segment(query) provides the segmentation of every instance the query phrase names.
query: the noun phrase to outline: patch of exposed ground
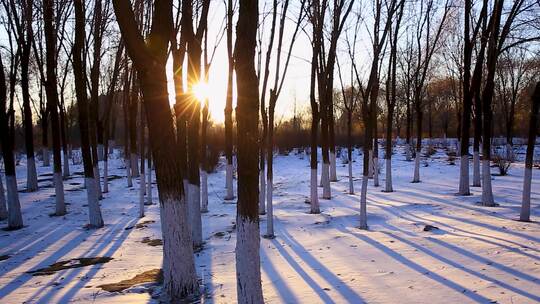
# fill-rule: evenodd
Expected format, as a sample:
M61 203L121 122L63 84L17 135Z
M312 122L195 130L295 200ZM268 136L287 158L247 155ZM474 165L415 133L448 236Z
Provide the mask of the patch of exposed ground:
M67 269L78 268L92 265L101 264L107 263L113 259L112 257L92 257L88 258L77 258L64 261L57 262L47 267L26 272L34 276L51 275L59 271Z
M147 283L161 283L163 279L162 269L152 269L139 274L130 279L120 281L116 283L106 284L97 286L97 287L109 292L117 292L122 291L136 285Z

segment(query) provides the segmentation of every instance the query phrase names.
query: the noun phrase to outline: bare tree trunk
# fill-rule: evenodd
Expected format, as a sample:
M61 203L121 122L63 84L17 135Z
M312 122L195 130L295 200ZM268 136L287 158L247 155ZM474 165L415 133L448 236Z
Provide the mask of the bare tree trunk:
M148 174L147 183L147 192L146 190L147 196L146 205L152 205L153 203L152 184L152 155L150 147L149 148L149 144L147 150L147 166L148 164L147 170Z
M532 172L534 152L534 147L536 139L536 133L538 121L538 113L540 106L540 82L537 82L535 90L531 99L531 108L529 126L528 142L526 155L522 201L520 216L520 221L530 221L530 206L531 190Z
M130 88L129 69L127 65L127 53L124 62L125 66L123 90L122 95L123 123L124 135L124 162L126 167L127 185L128 187L132 187L131 157L130 156L130 133L129 112L129 99L130 94L129 90Z
M423 115L422 115L420 91L418 88L416 93L415 91L415 101L414 103L415 107L417 128L416 133L417 131L416 142L416 153L415 157L414 176L412 182L416 183L420 182L420 163L422 144L422 125Z
M53 25L54 13L54 2L51 0L44 0L43 5L43 10L44 28L46 43L46 53L47 79L45 84L46 88L47 102L51 117L51 124L53 140L54 177L53 175L55 190L55 201L56 205L55 216L61 216L66 214L66 207L64 199L64 192L62 172L61 146L60 137L60 128L58 114L58 104L57 79L56 70L57 66L56 57L56 30Z
M232 100L234 64L232 35L233 25L233 0L228 0L227 5L227 43L228 65L227 88L226 103L224 112L225 116L225 151L227 163L226 166L226 194L225 199L230 200L234 199L233 172L233 139Z
M318 156L318 143L317 145L318 135L319 115L318 106L315 93L316 88L317 60L318 56L316 48L314 46L312 53L311 69L310 88L310 101L312 116L311 127L310 150L310 202L311 208L310 212L313 214L320 214L320 208L318 198L317 178Z
M190 226L182 181L181 165L178 159L178 151L177 146L174 142L175 135L172 114L170 110L167 91L166 62L168 55L167 51L172 29L172 2L162 0L154 2L153 25L148 39L145 41L138 31L132 9L128 1L113 0L114 9L121 32L126 44L128 52L139 74L149 129L149 135L152 152L155 162L160 202L160 209L164 248L163 264L164 290L172 302L178 302L190 295L199 293L194 262L192 242L190 235Z
M95 178L90 143L88 105L86 85L86 69L83 51L85 43L85 15L82 0L75 0L75 41L73 55L73 68L75 80L75 86L77 98L78 115L81 138L81 149L82 153L89 212L89 226L95 228L99 228L104 225L98 200L96 185L98 183Z
M503 0L495 2L490 23L490 32L487 50L486 66L487 70L486 80L482 95L482 109L483 119L482 132L483 138L482 180L482 206L495 206L492 189L490 163L491 165L491 146L492 124L492 102L494 90L494 80L498 56L498 45L500 22L503 6Z
M63 158L62 156L63 162L63 176L64 180L69 178L70 174L69 161L69 156L68 149L69 145L67 135L68 130L67 129L67 125L65 111L65 107L64 96L61 92L60 96L61 98L61 103L59 109L59 115L61 132L62 152Z
M372 155L373 169L373 177L374 187L379 187L379 163L378 159L379 151L378 153L379 148L378 139L378 129L377 124L378 114L376 109L375 112L371 115L373 115L374 122L372 128L373 126L373 150Z
M132 79L132 84L128 110L129 112L129 128L130 160L131 174L132 178L139 177L139 172L137 148L137 119L138 113L139 91L139 86L137 83L137 76L134 72Z
M207 154L207 136L209 108L208 107L208 98L207 98L202 112L201 139L201 213L208 213L208 176L209 172ZM205 76L208 72L208 64L205 70Z
M236 114L238 135L238 186L237 222L236 266L237 280L237 302L242 303L263 303L261 280L259 247L260 241L259 232L258 201L258 117L259 103L258 82L254 64L256 41L256 30L258 22L258 0L240 0L235 50L234 52L238 101Z
M99 82L102 46L103 26L102 21L103 23L102 0L96 0L94 4L93 29L93 60L90 75L90 79L91 85L89 113L90 114L89 127L90 141L92 156L94 174L97 184L96 188L99 199L102 199L102 195L100 177L98 147L98 139L100 131L99 114Z
M6 109L7 99L7 91L3 63L0 55L0 142L2 150L6 180L8 213L8 230L15 230L23 227L23 222L17 187L17 183L13 150L13 144L9 129L9 114ZM2 190L2 195L3 197L3 187ZM0 203L5 206L1 201ZM4 209L2 206L0 209Z
M465 0L465 6L464 11L465 15L464 22L464 37L463 66L463 87L462 91L463 99L460 141L461 142L460 151L461 158L460 163L460 174L458 195L470 195L469 178L469 139L470 123L472 100L470 82L470 74L472 51L472 41L470 37L470 16L472 8L472 0Z
M23 103L23 117L25 140L25 144L27 160L27 192L33 192L38 189L38 183L36 166L35 161L33 126L31 103L29 87L29 67L32 43L33 39L33 29L32 25L33 19L33 0L27 0L26 4L23 8L23 15L22 17L24 34L23 32L19 38L24 40L22 47L21 58L21 87Z
M139 104L139 125L138 129L139 141L138 140L139 146L140 164L139 187L139 217L141 218L145 216L144 206L145 204L146 180L145 169L145 136L144 138L145 129L143 109L142 100Z

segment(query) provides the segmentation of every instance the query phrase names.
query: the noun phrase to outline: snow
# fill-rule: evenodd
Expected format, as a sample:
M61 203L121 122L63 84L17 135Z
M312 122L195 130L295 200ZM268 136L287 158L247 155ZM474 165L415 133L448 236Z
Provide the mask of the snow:
M522 163L514 163L508 176L492 176L493 195L498 207L481 207L481 188L471 187L471 196L457 196L460 164L450 165L442 149L429 159L423 158L420 165L421 183L411 183L414 171L414 161L405 161L404 149L400 147L392 159L394 193L381 192L385 187L374 188L370 179L367 193L368 231L358 229L362 157L355 149L353 167L356 195L349 195L348 164L337 165L338 182L332 183L332 200L320 199L321 214L309 214L310 177L309 156L292 153L287 156L276 155L274 162L274 221L275 239L261 238L260 252L263 294L266 303L486 303L494 300L500 303L532 303L540 301L540 184L540 169L533 169L531 200L531 223L519 222L524 167ZM135 286L122 292L111 293L101 290L98 285L118 282L162 266L162 247L140 242L145 238L161 239L159 208L157 204L146 206L145 218L138 219L138 178L133 180L133 187L127 187L124 163L116 152L109 160L110 186L100 203L105 225L102 229L87 230L88 210L81 165L71 166L72 178L64 181L67 216L49 217L54 211L54 190L50 168L37 162L40 191L26 194L26 166L24 159L16 169L25 228L15 231L0 231L0 256L9 255L8 259L0 261L0 303L158 303L153 297L160 289L149 284ZM236 303L235 247L236 243L236 204L225 200L225 166L220 166L216 172L208 175L209 213L202 214L204 249L196 254L196 269L205 289L204 303ZM33 276L27 272L70 258L113 256L109 263L64 270L47 276ZM266 231L266 216L261 216L260 232ZM439 228L424 231L427 224ZM154 184L152 196L157 197L157 190Z

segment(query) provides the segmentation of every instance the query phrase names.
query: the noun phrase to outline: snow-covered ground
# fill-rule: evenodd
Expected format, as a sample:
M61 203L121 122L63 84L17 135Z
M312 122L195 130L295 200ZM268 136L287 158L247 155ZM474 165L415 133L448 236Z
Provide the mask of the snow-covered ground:
M414 162L406 162L401 150L394 155L393 166L394 193L385 193L370 183L368 191L368 215L369 231L359 230L359 195L348 195L347 166L338 164L338 182L332 183L332 200L320 200L322 213L318 215L309 214L309 205L305 202L309 194L309 156L292 155L275 157L275 188L274 193L275 239L261 239L261 262L264 297L267 303L490 303L540 303L540 170L534 169L532 192L532 223L517 222L521 198L523 163L513 164L509 176L493 176L494 195L499 207L488 208L479 206L481 188L472 188L473 195L468 197L456 196L459 164L450 166L442 149L421 166L421 183L411 183ZM161 267L161 245L151 246L142 240L161 239L158 204L147 206L146 218L138 219L138 181L134 180L134 188L128 188L122 161L116 157L111 163L111 175L121 177L111 181L110 191L100 203L106 227L96 230L86 230L87 216L86 193L82 188L81 166L72 166L73 177L65 182L68 213L65 217L49 217L54 208L51 168L39 167L40 191L35 193L20 193L25 228L17 231L0 231L0 255L7 259L0 261L0 303L89 303L152 303L152 284L135 286L122 292L107 292L96 286L129 279L145 271ZM217 172L209 176L209 213L203 215L204 249L196 255L197 270L206 289L206 297L201 301L216 303L236 303L235 258L235 204L224 202L225 171L219 167ZM56 262L83 257L113 257L109 263L62 270L49 275L35 276L26 272L49 266ZM359 193L361 165L359 153L355 152L355 190ZM23 161L17 169L20 190L24 190L26 169ZM266 231L266 217L261 217L261 231ZM423 231L428 224L439 228L429 231ZM157 191L154 186L154 199L157 203Z

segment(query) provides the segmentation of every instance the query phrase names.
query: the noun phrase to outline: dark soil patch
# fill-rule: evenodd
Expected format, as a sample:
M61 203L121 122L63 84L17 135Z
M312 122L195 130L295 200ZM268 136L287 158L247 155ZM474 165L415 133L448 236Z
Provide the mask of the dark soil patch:
M138 223L134 226L129 226L125 228L125 230L129 230L134 228L139 229L147 228L148 226L148 224L155 223L155 221L153 220L148 220L140 223Z
M153 269L136 275L135 277L115 283L101 285L97 286L97 287L109 292L119 292L129 288L135 285L147 283L161 283L163 280L163 274L161 269Z
M150 246L161 246L163 245L163 241L160 239L150 239L149 237L145 237L141 242L146 244Z
M146 220L148 221L144 221L135 225L135 228L140 229L149 227L148 226L148 224L155 223L155 221L153 220Z
M12 256L8 255L1 255L0 257L0 261L3 261L8 259Z
M26 272L34 276L51 275L57 272L62 270L75 268L79 268L92 265L101 264L107 263L113 259L112 257L94 257L90 258L80 258L72 259L64 261L57 262L47 267Z

